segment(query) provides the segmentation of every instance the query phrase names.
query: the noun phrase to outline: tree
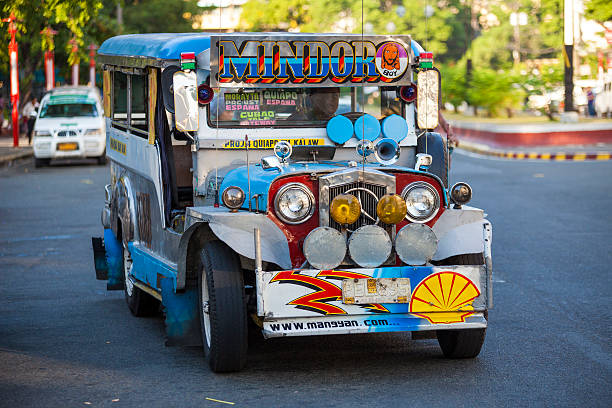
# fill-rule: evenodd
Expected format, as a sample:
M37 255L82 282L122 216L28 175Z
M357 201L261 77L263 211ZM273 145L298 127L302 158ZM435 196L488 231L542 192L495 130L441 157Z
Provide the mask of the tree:
M590 0L587 2L585 2L585 9L584 14L586 18L599 22L601 24L608 21L612 20L612 5L609 0Z
M19 57L21 72L20 87L22 91L22 100L28 99L31 89L31 85L35 70L41 68L43 62L42 37L39 32L50 25L60 32L56 40L56 44L67 44L68 38L74 38L82 47L85 34L84 28L92 18L96 16L102 5L102 0L59 0L55 1L33 0L0 0L0 13L4 16L8 16L12 11L17 19L18 32L16 37L19 44ZM0 50L0 60L5 74L8 69L8 50L3 46ZM10 36L4 28L1 33L2 39L2 44L8 44ZM57 47L56 52L60 54L65 53L65 49Z

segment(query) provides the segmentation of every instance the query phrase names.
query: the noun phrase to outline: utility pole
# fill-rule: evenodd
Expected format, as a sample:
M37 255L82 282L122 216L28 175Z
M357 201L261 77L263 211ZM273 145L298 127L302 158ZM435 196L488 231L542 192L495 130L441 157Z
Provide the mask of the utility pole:
M45 88L47 92L55 87L54 48L53 36L58 32L49 27L47 27L40 32L46 39L46 49L44 56L45 80Z
M574 43L574 13L573 0L564 0L564 68L564 85L565 89L564 108L564 112L574 112L573 93L574 84L573 81L573 65Z
M14 13L12 12L9 18L2 19L2 22L8 22L9 24L8 30L11 37L8 49L9 50L10 66L10 98L12 106L12 118L13 140L13 146L18 148L19 142L19 82L18 59L18 45L15 38L17 30L15 23L16 19Z

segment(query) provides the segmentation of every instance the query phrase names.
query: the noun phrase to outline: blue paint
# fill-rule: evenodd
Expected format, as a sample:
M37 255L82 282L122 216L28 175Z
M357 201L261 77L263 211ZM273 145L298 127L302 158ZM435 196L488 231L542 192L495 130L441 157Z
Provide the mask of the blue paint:
M175 293L175 281L169 278L165 278L161 280L162 304L165 309L165 318L166 334L167 338L166 345L201 345L201 335L199 315L199 301L197 288L187 288L183 293Z
M402 140L407 136L408 132L408 126L405 119L398 115L394 114L389 116L382 120L382 132L384 137L392 139L399 143Z
M420 53L425 51L420 44L413 40L411 40L411 48L414 55L416 57L420 56Z
M342 115L337 115L330 119L327 124L326 128L328 137L335 143L340 144L344 144L353 136L354 132L353 124L350 119Z
M379 136L381 131L380 123L377 118L369 114L365 114L356 120L354 125L355 133L355 137L360 140L364 139L372 141L376 140Z
M121 242L117 240L111 229L104 229L104 244L106 252L106 261L108 269L108 275L107 290L120 290L124 287L123 264L123 248Z
M167 60L179 60L181 52L194 52L197 54L210 48L210 34L198 33L163 33L159 34L138 34L124 35L113 37L105 41L98 50L98 54L110 55L133 56L142 56Z
M132 266L131 275L143 282L154 288L158 288L158 274L166 278L169 278L173 285L173 290L176 290L176 270L155 257L147 251L135 245L131 241L128 245L132 260Z
M258 200L258 208L262 211L266 211L268 207L268 194L271 183L279 177L288 177L295 174L314 173L327 173L346 169L338 166L344 165L348 168L348 162L335 162L332 164L328 162L321 162L317 163L290 163L285 166L280 173L277 169L269 169L265 170L258 164L249 166L251 182L251 196L259 194ZM246 166L241 166L230 171L224 178L220 186L220 196L228 186L236 186L242 188L246 195L248 189L247 170ZM413 174L432 175L428 173L401 166L385 166L384 171L390 171L397 170ZM365 169L381 169L380 165L376 163L366 163ZM248 209L248 196L243 204L242 209ZM255 200L252 200L252 208L255 208ZM355 159L360 158L355 154Z

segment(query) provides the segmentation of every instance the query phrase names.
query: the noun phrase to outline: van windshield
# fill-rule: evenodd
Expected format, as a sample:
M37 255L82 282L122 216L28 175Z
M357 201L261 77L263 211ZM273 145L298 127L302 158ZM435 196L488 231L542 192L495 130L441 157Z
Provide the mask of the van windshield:
M94 117L98 116L96 105L93 103L69 103L55 104L47 103L41 108L40 118L48 118L71 117Z
M378 118L393 113L401 114L401 106L393 88L394 107L389 106L389 98L381 98L381 94L389 94L389 92L380 92L384 88L370 87L341 88L242 88L238 89L222 88L220 92L216 94L213 100L208 106L208 117L210 126L229 127L324 127L329 119L338 114L347 113L352 111L369 113Z

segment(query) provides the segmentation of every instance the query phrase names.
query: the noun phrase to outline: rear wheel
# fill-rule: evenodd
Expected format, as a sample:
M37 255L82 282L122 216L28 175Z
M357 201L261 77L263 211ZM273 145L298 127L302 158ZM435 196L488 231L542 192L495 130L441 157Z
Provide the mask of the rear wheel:
M35 158L35 167L38 168L44 167L49 165L50 163L50 159L46 158L48 159Z
M246 364L248 338L247 327L247 318L243 277L239 258L228 246L220 241L210 241L205 244L201 252L201 269L198 279L200 312L203 346L207 360L213 372L231 372L241 370Z
M159 310L159 301L134 285L133 279L130 275L132 269L133 263L129 249L124 246L123 253L123 264L125 284L124 289L125 299L132 314L139 317L156 315Z
M105 153L98 157L97 158L97 163L100 165L105 165L107 161Z
M480 352L485 339L486 332L486 328L479 328L476 329L438 330L436 333L439 344L445 357L450 358L475 358ZM455 256L448 258L441 262L445 265L482 265L484 261L483 253L475 253L473 254L464 254ZM485 310L485 318L488 316Z

